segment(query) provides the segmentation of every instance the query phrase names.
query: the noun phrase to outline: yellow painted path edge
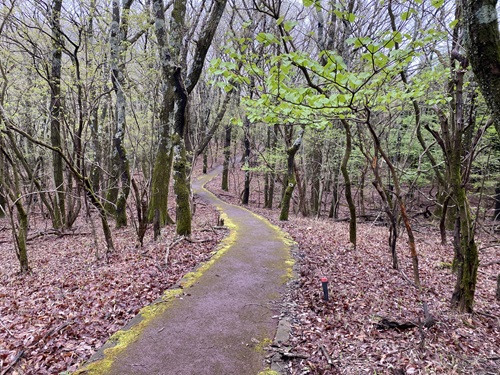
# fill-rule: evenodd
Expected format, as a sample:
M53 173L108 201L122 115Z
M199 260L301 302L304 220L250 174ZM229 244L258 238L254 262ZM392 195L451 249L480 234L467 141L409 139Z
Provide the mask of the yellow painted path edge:
M229 235L223 239L211 259L203 263L195 270L186 274L179 282L179 288L165 290L158 300L149 305L142 308L137 315L142 319L128 329L120 330L113 334L104 345L111 345L103 350L103 358L83 365L83 367L74 372L73 375L105 375L110 369L114 361L118 354L125 350L130 343L134 342L149 324L155 318L167 310L171 305L171 301L182 295L184 289L188 288L198 281L208 269L224 255L236 241L237 233L237 226L224 212L220 204L215 204L216 209L220 212L225 224L230 230ZM246 208L229 203L223 202L225 204L237 207L246 211L260 220L273 229L281 240L288 246L288 253L286 263L286 273L282 281L283 284L293 278L293 268L295 261L291 255L290 248L296 243L289 235L276 225L272 224L265 218L252 212ZM278 372L267 369L258 373L258 375L278 375ZM210 179L203 183L202 188L211 195L219 200L213 193L207 190L204 186Z

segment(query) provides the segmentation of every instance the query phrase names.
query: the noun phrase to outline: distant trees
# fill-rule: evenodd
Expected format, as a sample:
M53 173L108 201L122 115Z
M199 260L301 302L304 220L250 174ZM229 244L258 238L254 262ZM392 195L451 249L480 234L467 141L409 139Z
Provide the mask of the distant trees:
M483 121L484 107L475 95L473 78L466 74L461 46L462 26L459 15L454 21L448 16L457 9L452 1L432 2L337 2L323 3L304 1L302 5L275 0L256 1L250 7L263 17L253 24L256 28L256 41L248 41L236 34L226 45L226 58L214 62L215 72L229 85L238 79L246 95L241 99L254 129L264 129L269 140L270 129L279 129L278 144L273 144L260 138L260 146L257 150L261 164L244 168L265 175L264 204L268 207L270 187L269 167L282 184L281 217L288 217L286 203L290 201L296 212L321 214L322 207L330 207L330 217L338 216L339 191L344 191L345 197L341 204L347 204L350 224L350 241L356 245L356 223L359 218L377 220L380 210L385 211L390 230L389 241L394 268L400 267L397 252L401 224L405 230L413 266L415 284L420 285L417 245L413 233L414 217L435 215L445 242L447 229L454 227L455 261L458 281L451 301L460 311L471 311L477 267L477 247L474 240L477 219L467 199L472 184L471 176L484 182L483 187L495 184L488 176L496 170L490 166L490 173L480 172L480 150L493 150L484 135L491 134L488 123ZM290 145L286 141L291 128L306 128L299 161L293 168L293 184L299 188L290 195ZM369 189L370 167L374 187L380 198L367 204L366 193ZM315 131L327 134L327 130L337 138L318 140ZM474 2L475 16L490 14ZM326 159L320 157L323 152L336 157ZM234 69L238 62L243 64L240 73ZM491 201L480 201L479 205L491 205ZM477 39L476 28L469 35Z
M117 228L139 220L140 243L150 222L158 229L175 221L177 234L190 236L192 212L190 182L193 164L203 155L206 170L209 154L224 153L223 190L229 190L231 158L243 157L245 179L238 188L242 203L251 203L252 189L260 189L263 207L280 207L280 219L287 220L291 212L349 221L349 240L355 247L359 220L386 221L389 230L388 241L393 268L405 266L398 255L401 237L407 237L415 284L419 284L417 244L413 235L414 217L429 216L440 226L443 243L453 227L457 281L452 303L462 311L472 311L478 256L474 236L480 220L490 217L499 173L497 104L498 26L494 1L462 0L457 8L452 1L373 1L287 2L280 0L231 0L227 8L225 0L196 2L115 0L109 3L98 0L76 6L64 0L47 3L25 0L6 2L0 10L0 65L1 99L0 213L9 215L20 255L32 213L44 213L58 232L70 228L81 213L83 199L87 199L98 212L109 251L114 248L108 216L114 215ZM168 197L171 184L176 197L175 217L169 214ZM476 81L493 115L491 123L482 98L477 95ZM132 210L129 195L131 185L139 210ZM480 191L479 198L469 202L467 195ZM467 72L470 61L477 81ZM261 181L251 177L263 176L263 186L254 186ZM207 59L212 67L203 70ZM463 42L469 51L466 60Z

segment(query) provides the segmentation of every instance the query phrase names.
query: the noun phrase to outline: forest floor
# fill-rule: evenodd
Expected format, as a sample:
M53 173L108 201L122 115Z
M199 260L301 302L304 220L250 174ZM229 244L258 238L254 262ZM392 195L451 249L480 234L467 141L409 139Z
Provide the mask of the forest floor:
M393 270L387 243L388 229L370 222L358 224L358 247L353 250L348 241L348 224L327 219L304 218L292 214L288 222L278 222L278 210L262 209L261 181L254 177L249 208L265 217L288 232L298 244L296 256L297 279L291 283L282 305L282 314L291 318L292 338L281 348L269 347L270 352L279 350L289 358L284 374L500 374L500 303L495 298L496 277L500 272L500 247L488 237L480 235L480 263L474 314L457 314L449 305L456 277L448 267L454 255L452 245L441 246L435 224L414 220L423 288L419 291L409 281L412 270L404 235L397 245L402 270ZM194 220L194 238L209 240L203 243L176 242L173 227L164 228L160 242L147 237L143 248L135 248L136 237L133 226L114 231L116 251L106 260L101 234L97 236L97 250L89 221L79 220L71 233L50 234L50 223L33 213L30 225L29 253L32 271L29 275L19 275L8 223L5 219L0 219L0 368L0 374L56 374L74 370L100 347L109 336L137 314L141 307L153 301L199 263L210 259L213 251L226 232L213 229L219 214L208 206L199 205ZM423 320L422 302L427 304L436 322L433 326L400 330L377 328L382 318L401 323ZM219 190L220 178L208 184L211 190L228 202L239 204L239 193ZM327 303L322 298L320 277L329 277L330 299ZM240 187L241 175L234 173L231 179L231 188ZM166 251L171 246L167 268L164 263Z
M200 205L194 218L192 238L198 242L176 241L174 226L168 226L162 230L161 237L156 243L152 237L152 230L148 231L143 247L136 247L136 236L134 226L130 223L128 227L113 231L116 250L106 260L105 247L98 220L93 218L98 235L93 237L90 220L79 219L72 230L57 234L51 231L50 223L34 211L31 216L28 248L31 271L28 275L19 275L19 265L14 252L8 219L0 219L0 375L34 374L39 375L72 372L84 361L88 359L112 334L121 328L145 306L156 300L165 290L173 286L187 273L201 263L211 258L219 242L227 234L227 230L214 230L220 213L208 205ZM169 248L168 265L164 261ZM170 207L175 207L173 200Z
M392 260L388 246L388 228L370 222L358 224L358 244L354 250L349 242L348 223L327 218L313 219L291 214L289 221L279 222L279 210L263 209L262 187L264 182L253 176L251 189L252 193L248 208L263 216L289 233L298 244L296 271L297 279L292 283L283 303L282 314L288 316L292 323L291 339L279 350L287 353L288 361L284 374L453 374L500 375L500 301L495 299L496 279L500 271L500 245L496 239L479 234L480 262L473 314L459 314L451 308L450 301L456 278L450 268L453 257L453 245L442 245L436 225L423 219L413 221L419 255L421 291L411 284L412 265L406 238L403 234L398 243L400 270L392 270ZM207 184L207 188L226 201L239 205L243 176L237 172L230 177L230 192L222 191L220 176ZM417 327L406 329L384 329L382 319L398 323L424 323L423 303L426 303L435 321L433 327ZM329 278L330 299L327 303L323 299L321 277ZM349 217L345 209L340 215Z

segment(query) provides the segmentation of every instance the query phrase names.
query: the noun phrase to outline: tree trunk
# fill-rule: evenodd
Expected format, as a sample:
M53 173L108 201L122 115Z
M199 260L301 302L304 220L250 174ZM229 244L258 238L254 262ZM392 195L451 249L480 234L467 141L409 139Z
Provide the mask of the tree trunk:
M321 180L322 180L322 156L323 140L319 132L316 132L316 138L314 142L312 153L311 168L310 167L311 175L311 190L310 194L311 200L310 205L312 214L318 215L321 208L320 201Z
M304 132L303 127L299 132L297 138L290 148L287 151L287 175L285 180L287 183L283 196L281 204L281 210L279 220L284 221L288 220L289 213L290 203L294 189L297 183L296 180L294 168L294 158L301 145Z
M171 58L167 41L167 32L165 18L165 11L162 1L153 1L153 15L155 18L155 33L158 45L158 53L161 64L162 81L161 86L162 99L159 117L160 137L158 148L153 167L151 189L151 198L148 213L148 220L156 225L161 226L174 222L170 217L168 213L168 198L172 164L172 146L170 133L172 128L171 121L171 114L173 113L175 100L174 87L170 81L170 73L168 65Z
M466 183L464 176L462 164L463 141L465 129L463 102L463 77L465 73L465 69L457 70L454 82L456 86L455 93L455 118L454 131L449 142L448 158L448 162L450 174L450 181L453 192L453 200L456 206L457 214L454 231L454 245L455 255L453 263L453 268L457 274L457 279L454 291L452 295L451 303L458 311L472 313L477 277L477 272L479 264L478 250L475 240L475 222L470 211L470 206L467 198Z
M174 0L170 23L169 39L167 40L164 3L160 0L153 0L153 9L155 28L158 41L163 84L174 88L175 106L173 116L174 133L172 137L173 155L173 161L174 191L176 195L176 231L178 235L191 235L191 216L189 168L186 149L186 137L188 133L187 112L189 95L196 85L200 77L207 53L223 13L227 0L216 0L211 7L211 11L200 31L192 57L192 63L188 72L185 74L181 71L187 66L186 55L182 50L185 41L186 33L185 17L186 13L186 0ZM168 186L162 186L158 188L168 189Z
M15 204L17 215L18 227L15 233L16 246L16 254L19 261L21 274L28 273L30 270L28 259L27 246L28 222L28 215L20 199L16 199ZM15 226L13 226L13 230L15 231Z
M242 204L247 206L249 202L250 188L250 133L250 123L249 118L245 116L244 122L243 127L244 125L244 149L245 147L244 156L244 174L245 172L244 186L242 198Z
M224 147L223 151L224 155L223 169L222 178L222 184L221 188L225 191L229 191L229 170L231 154L230 145L231 147L231 134L232 128L231 124L227 124L225 127Z
M116 97L115 110L115 125L114 144L116 155L114 159L117 163L116 167L116 175L118 179L115 184L119 187L116 203L116 226L119 228L127 225L126 203L130 192L130 178L129 163L124 145L124 138L126 130L126 98L124 90L125 82L125 53L126 49L125 44L127 36L128 24L128 12L133 0L126 1L123 6L122 14L120 14L119 2L115 0L112 3L113 17L111 25L110 41L111 53L111 79Z
M159 225L163 226L167 224L173 224L174 222L170 217L168 213L168 198L170 181L172 164L172 151L170 135L170 129L171 129L169 117L174 108L174 96L173 89L163 90L162 106L159 117L161 133L158 149L155 159L152 175L151 192L151 198L148 213L148 219L151 223L154 218L155 212L158 212L159 218Z
M462 0L463 24L465 29L464 36L464 41L468 54L468 58L475 76L488 107L492 113L497 134L500 134L500 35L498 25L498 20L496 8L497 0Z
M349 209L350 214L349 229L349 239L355 248L357 243L356 236L357 238L356 217L356 208L354 200L352 194L351 183L348 171L348 163L352 149L352 138L349 123L345 120L341 120L343 126L346 134L346 143L344 155L341 165L341 172L343 176L344 180L345 188L345 195L346 199Z
M268 199L266 208L272 209L274 202L275 187L276 173L276 162L273 156L270 166L271 171L269 173L269 183L267 195ZM274 125L272 129L273 130L269 129L271 133L268 133L270 137L268 150L274 154L276 151L276 147L278 132L278 125Z
M329 217L329 218L338 219L338 213L339 193L338 189L339 179L339 172L337 168L335 168L333 173L332 190L332 201L330 206Z
M60 120L62 107L61 100L61 78L62 56L62 45L60 27L60 16L62 5L62 0L55 0L53 3L51 20L52 36L52 47L50 85L51 94L50 105L50 117L51 131L50 135L52 147L62 150L61 129L61 125ZM52 157L53 175L56 193L55 194L54 216L53 227L60 228L65 225L65 201L63 161L59 153L52 151Z
M203 174L207 174L208 166L208 150L205 150L203 153L203 167L202 172Z
M190 201L190 186L188 172L188 163L185 143L184 138L186 123L188 96L182 80L180 68L175 71L173 76L175 88L175 104L174 120L175 130L172 141L173 147L173 160L174 192L176 196L176 231L178 235L187 236L191 235L191 221L192 215Z
M19 179L19 172L17 169L17 165L7 152L0 137L0 150L2 153L0 156L0 187L5 188L6 198L6 204L8 211L14 243L15 250L20 266L20 270L21 274L29 272L29 267L27 249L28 217L28 213L23 203L23 196ZM17 215L17 225L14 223ZM14 214L14 206L16 210ZM13 171L10 174L9 170Z
M374 142L375 149L382 157L389 169L392 179L394 193L399 207L401 216L408 236L408 244L412 260L414 281L417 286L420 286L419 270L418 263L418 256L415 241L411 224L406 210L406 206L401 191L399 178L397 174L394 166L387 154L382 149L379 138L374 129L371 122L371 114L370 110L366 108L367 117L366 124Z

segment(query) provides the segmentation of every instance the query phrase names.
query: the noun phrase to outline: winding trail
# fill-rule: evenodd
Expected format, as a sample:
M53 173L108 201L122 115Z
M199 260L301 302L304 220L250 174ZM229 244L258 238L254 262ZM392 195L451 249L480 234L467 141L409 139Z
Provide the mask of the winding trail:
M124 330L117 332L78 374L149 375L159 374L194 375L206 374L215 375L256 375L265 368L263 347L269 344L274 337L278 323L275 317L278 307L274 302L279 301L282 288L291 272L290 244L279 229L271 225L264 219L243 208L225 203L203 188L204 184L220 172L222 168L217 168L192 184L198 198L217 207L222 213L226 225L232 230L215 256L196 271L187 275L180 283L181 288L167 291L162 300L144 309Z

